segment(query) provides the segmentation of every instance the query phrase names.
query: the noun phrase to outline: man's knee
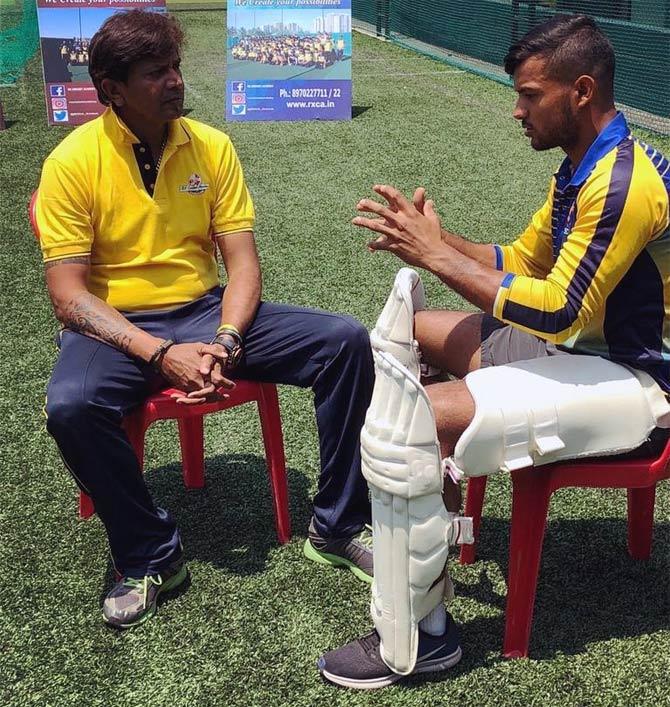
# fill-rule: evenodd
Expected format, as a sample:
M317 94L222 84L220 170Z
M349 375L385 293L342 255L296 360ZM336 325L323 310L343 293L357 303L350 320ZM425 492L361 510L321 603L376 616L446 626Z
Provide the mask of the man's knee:
M75 430L81 430L91 412L91 404L83 395L81 389L81 381L75 380L61 381L49 387L45 409L47 420L47 429L52 436L57 437L64 432L71 432Z
M445 383L439 383L427 386L426 390L435 416L436 426L443 456L450 456L459 438L472 422L475 412L475 403L473 398L464 382L459 380Z
M371 349L368 331L359 321L352 317L345 315L340 315L335 318L328 330L328 345L335 352L343 352L346 356L358 359L364 358L371 360Z

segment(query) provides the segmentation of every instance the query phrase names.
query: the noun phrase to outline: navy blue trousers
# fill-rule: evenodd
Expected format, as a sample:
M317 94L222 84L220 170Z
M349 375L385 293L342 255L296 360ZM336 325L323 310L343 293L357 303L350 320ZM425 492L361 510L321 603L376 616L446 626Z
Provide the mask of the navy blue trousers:
M166 383L148 365L131 358L110 345L65 329L62 336L60 354L49 384L47 395L47 429L54 438L66 464L80 488L90 495L107 532L116 570L127 576L139 577L159 571L182 551L177 526L168 512L154 505L140 472L138 462L121 424L123 416ZM245 357L234 373L239 378L313 388L322 469L313 503L316 528L325 537L347 536L358 532L370 518L367 487L360 469L359 437L374 384L374 371L367 330L351 317L287 305L262 302L245 338ZM201 298L172 310L125 313L130 322L153 335L183 343L210 341L220 323L222 288L216 288Z

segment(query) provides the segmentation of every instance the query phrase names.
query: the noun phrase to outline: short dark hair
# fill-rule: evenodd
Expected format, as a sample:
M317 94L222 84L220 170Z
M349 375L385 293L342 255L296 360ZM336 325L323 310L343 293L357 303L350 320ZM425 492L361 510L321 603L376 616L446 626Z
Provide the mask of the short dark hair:
M126 82L131 66L139 61L152 58L165 58L179 54L184 40L184 34L177 20L172 15L136 9L111 15L102 25L91 40L89 48L89 73L101 103L108 105L110 101L101 88L102 81L107 78Z
M564 83L570 83L582 75L587 74L595 79L604 98L611 99L613 95L613 87L615 64L614 50L610 41L591 17L584 15L557 14L545 22L536 26L510 47L504 61L504 69L511 77L520 65L532 55L547 59L546 67L548 76Z

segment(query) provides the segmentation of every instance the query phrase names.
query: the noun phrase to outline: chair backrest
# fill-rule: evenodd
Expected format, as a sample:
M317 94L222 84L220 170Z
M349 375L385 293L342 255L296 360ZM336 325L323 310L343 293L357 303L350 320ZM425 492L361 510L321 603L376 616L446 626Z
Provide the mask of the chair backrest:
M28 208L29 218L32 230L35 237L38 241L40 239L40 235L39 230L37 223L36 216L36 203L38 194L38 190L36 190L32 193Z

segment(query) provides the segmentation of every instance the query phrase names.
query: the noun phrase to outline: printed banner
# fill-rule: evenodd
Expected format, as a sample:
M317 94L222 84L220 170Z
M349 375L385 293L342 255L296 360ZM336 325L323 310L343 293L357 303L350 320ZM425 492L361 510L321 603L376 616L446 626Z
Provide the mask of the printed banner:
M226 119L230 121L342 120L351 118L352 93L351 82L351 0L228 0L227 78L226 83Z
M80 125L100 115L106 107L99 102L88 72L88 51L90 40L105 20L114 13L133 8L139 8L161 12L165 12L165 0L37 0L37 7L48 121L50 125Z

